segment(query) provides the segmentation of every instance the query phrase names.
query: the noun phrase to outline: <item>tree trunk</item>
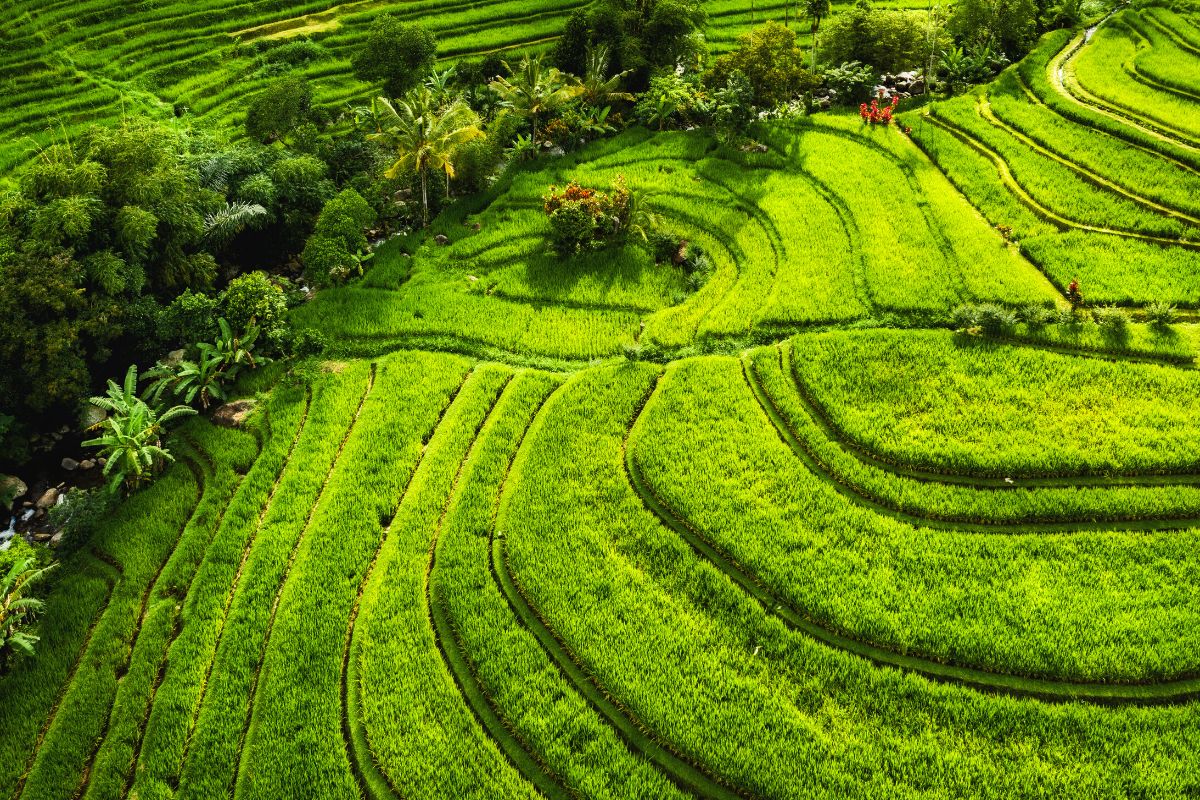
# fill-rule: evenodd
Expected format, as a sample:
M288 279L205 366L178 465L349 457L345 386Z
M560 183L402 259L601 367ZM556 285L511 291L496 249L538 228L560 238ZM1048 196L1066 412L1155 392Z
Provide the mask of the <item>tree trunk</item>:
M445 173L445 197L447 201L450 199L451 195L450 173L448 169Z
M427 227L429 222L428 213L427 175L427 168L423 165L420 170L422 197L423 227Z
M812 53L812 71L815 75L816 69L817 57L818 35L819 18L814 18L813 28Z

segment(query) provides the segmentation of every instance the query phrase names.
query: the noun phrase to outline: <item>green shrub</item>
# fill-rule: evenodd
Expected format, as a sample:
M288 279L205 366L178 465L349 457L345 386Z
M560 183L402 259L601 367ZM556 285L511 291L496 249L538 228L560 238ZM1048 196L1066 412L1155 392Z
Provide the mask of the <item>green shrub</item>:
M76 547L91 534L116 505L118 500L118 495L104 487L87 490L75 488L68 491L61 502L50 508L47 513L51 524L63 532L64 537L72 548Z
M1151 325L1159 329L1165 329L1175 322L1176 318L1176 310L1174 306L1164 301L1155 301L1146 305L1143 310L1143 314L1147 322Z
M1019 320L1017 314L1007 308L994 304L968 304L956 308L952 314L952 323L956 329L975 329L987 336L1001 336L1011 332Z
M1022 307L1018 313L1019 320L1026 324L1029 329L1035 331L1040 329L1054 321L1055 316L1053 310L1042 305L1031 304Z
M261 270L239 276L231 281L219 299L219 314L227 320L233 328L244 331L254 324L267 335L286 324L287 300L281 287L277 285ZM214 322L214 333L207 336L193 337L190 342L205 341L214 338L216 326Z
M208 295L188 289L180 294L163 310L158 320L158 331L160 339L169 347L176 347L189 345L198 341L206 341L215 336L217 331L216 319L218 315L218 300Z
M559 256L568 256L590 247L595 243L597 231L596 217L589 208L585 201L570 200L563 203L549 215L550 229L549 237L551 249Z
M1096 308L1092 312L1093 319L1100 329L1102 335L1110 344L1119 345L1124 343L1129 337L1129 325L1132 318L1126 309L1116 306L1105 306Z
M361 274L363 261L369 258L368 242L363 230L376 221L375 211L355 189L345 189L323 206L313 233L306 244L302 256L306 275L315 285L327 285L343 282L353 275Z
M267 142L277 140L308 120L312 105L312 88L303 78L291 76L277 80L253 98L248 106L245 127L247 135L260 141Z

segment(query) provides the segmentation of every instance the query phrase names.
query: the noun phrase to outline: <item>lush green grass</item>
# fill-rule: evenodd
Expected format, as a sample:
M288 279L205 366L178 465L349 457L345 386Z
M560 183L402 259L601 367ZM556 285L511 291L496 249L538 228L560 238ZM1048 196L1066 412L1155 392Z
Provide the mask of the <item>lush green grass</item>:
M50 590L37 655L0 677L0 795L30 798L549 798L1186 797L1198 794L1200 470L1196 469L1199 326L1187 321L1166 332L1138 321L1117 335L1091 322L1016 327L1000 341L946 329L959 303L1065 306L1060 291L1078 277L1088 302L1200 304L1199 251L1175 240L1195 235L1200 159L1162 125L1159 95L1182 104L1200 31L1182 13L1151 9L1120 13L1087 42L1057 31L994 83L889 128L869 128L843 112L754 127L765 149L720 146L707 133L630 130L574 153L513 168L488 192L451 204L427 233L384 244L362 281L321 293L293 316L331 338L334 361L276 384L286 367L253 373L261 407L245 431L190 420L171 441L181 460L64 558ZM165 117L164 99L234 133L242 98L265 84L247 43L261 36L313 35L330 55L301 69L328 103L365 96L347 63L373 16L386 9L437 28L444 56L547 41L578 2L455 2L207 0L199 5L13 0L0 39L0 170L31 145L20 137L60 114L69 132L88 115L115 115L120 99ZM698 283L629 242L567 260L549 253L541 195L571 179L604 190L620 175L647 197L672 233L707 252L712 270ZM749 2L713 0L710 33L718 51L749 25ZM1054 72L1063 61L1080 82L1060 90Z
M1062 30L1047 35L1031 55L979 90L902 117L913 129L913 139L991 222L1006 229L1022 250L1061 289L1077 278L1090 302L1139 305L1158 300L1194 308L1200 288L1193 265L1200 222L1200 172L1196 155L1173 139L1129 121L1104 106L1086 104L1055 85L1063 60L1072 62L1104 45L1098 38L1112 23L1108 22L1087 43ZM1152 103L1153 98L1139 96L1139 103ZM1186 239L1188 247L1173 244Z
M1196 420L1200 373L1168 366L1104 361L987 342L942 331L872 331L801 336L793 341L794 364L805 389L839 429L857 444L897 463L949 472L1000 476L1177 472L1198 472Z
M1171 134L1195 143L1200 141L1200 107L1197 101L1149 86L1136 80L1126 72L1125 67L1137 57L1139 34L1118 19L1112 23L1099 28L1089 44L1069 63L1073 78L1088 93L1112 107L1148 120ZM1195 56L1180 54L1173 60L1190 61Z

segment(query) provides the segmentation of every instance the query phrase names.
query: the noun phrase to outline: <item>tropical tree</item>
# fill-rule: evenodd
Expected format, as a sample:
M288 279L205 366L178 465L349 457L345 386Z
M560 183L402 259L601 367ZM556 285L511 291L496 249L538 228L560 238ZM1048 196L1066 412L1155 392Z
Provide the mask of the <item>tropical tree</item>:
M0 582L0 657L11 651L20 651L27 655L33 655L33 647L39 638L24 630L35 615L42 610L44 603L39 599L25 596L31 586L43 577L54 565L36 569L32 557L15 561Z
M351 58L351 64L357 76L367 82L381 81L386 94L399 96L419 85L433 68L436 60L437 43L432 33L419 23L407 23L391 15L385 14L375 18L360 49Z
M106 418L89 429L102 432L97 437L83 442L84 446L99 448L106 461L102 473L110 479L109 488L114 491L124 484L132 488L149 479L165 460L174 460L161 443L160 437L166 423L178 418L196 413L194 409L184 406L174 406L161 413L136 394L138 378L136 366L130 366L122 386L109 379L106 396L91 397L90 404L109 413Z
M454 66L442 71L432 70L424 82L424 86L433 94L435 101L440 104L450 101L456 70Z
M478 117L470 107L459 98L439 108L429 90L423 87L410 94L406 99L392 102L380 97L379 102L383 131L376 136L387 142L396 150L397 159L385 173L388 178L394 179L411 170L419 176L422 195L422 223L428 225L428 173L431 168L445 172L447 197L449 193L449 181L454 175L454 160L458 150L464 143L483 136Z
M818 44L818 34L821 20L831 12L831 0L805 0L806 13L812 20L811 30L812 36L812 71L816 71Z
M500 77L490 83L491 88L499 95L504 106L512 109L517 114L530 120L533 142L538 142L538 120L542 115L551 113L582 94L585 90L579 79L554 67L545 68L541 54L533 57L526 55L515 69L506 62L502 62L510 77Z
M580 98L584 103L597 109L609 106L616 100L634 101L634 95L619 90L623 78L631 74L632 70L625 70L606 78L610 60L608 47L602 45L587 51L585 75L581 83Z
M227 203L215 212L207 214L204 219L204 237L217 248L222 248L244 229L260 222L268 213L261 204L237 201L232 203Z

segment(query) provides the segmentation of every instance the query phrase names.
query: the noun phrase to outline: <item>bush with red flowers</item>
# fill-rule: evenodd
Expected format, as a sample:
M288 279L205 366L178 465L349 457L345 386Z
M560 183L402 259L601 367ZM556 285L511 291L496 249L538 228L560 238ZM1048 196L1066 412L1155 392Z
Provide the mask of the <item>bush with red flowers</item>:
M859 114L865 124L873 124L890 125L898 103L898 97L893 95L889 104L881 105L879 101L884 97L882 92L868 103L860 104Z
M569 256L583 250L602 246L623 228L629 217L630 193L623 177L618 177L610 193L583 187L573 181L560 191L552 185L548 194L543 197L544 210L550 221L550 246L559 256Z

